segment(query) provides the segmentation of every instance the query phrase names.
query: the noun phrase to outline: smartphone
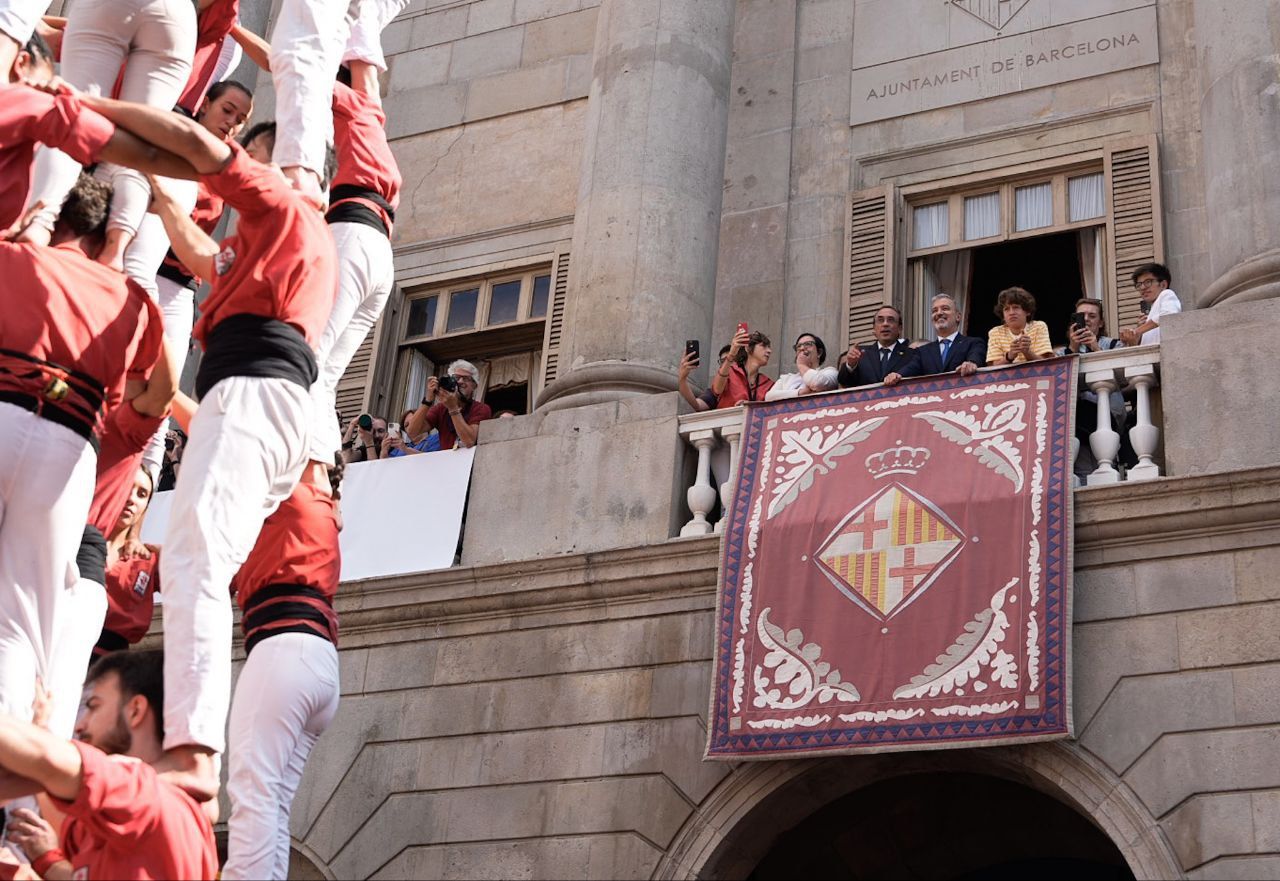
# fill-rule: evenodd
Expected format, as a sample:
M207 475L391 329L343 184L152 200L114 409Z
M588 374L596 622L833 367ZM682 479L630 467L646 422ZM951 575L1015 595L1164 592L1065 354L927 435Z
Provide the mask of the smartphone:
M403 441L404 435L400 422L392 422L388 424L388 436L397 437Z
M748 324L745 322L739 322L737 325L737 333L741 333L748 332Z
M693 363L696 364L700 363L700 344L699 340L694 339L692 340L686 340L685 349L685 354L688 355L693 354Z
M1071 319L1073 326L1077 329L1084 329L1086 326L1086 320L1084 314L1077 312L1072 314Z

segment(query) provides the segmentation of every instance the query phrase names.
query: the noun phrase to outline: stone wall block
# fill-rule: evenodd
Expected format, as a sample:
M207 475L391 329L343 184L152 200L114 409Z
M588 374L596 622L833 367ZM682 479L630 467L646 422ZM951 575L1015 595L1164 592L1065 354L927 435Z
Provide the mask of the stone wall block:
M517 68L520 64L524 33L523 27L511 27L458 40L454 43L449 78L454 81L467 81L487 75Z
M1236 719L1238 724L1250 725L1280 723L1280 662L1261 665L1235 668L1231 672L1233 677Z
M1262 662L1280 659L1280 641L1276 638L1280 630L1280 602L1185 613L1178 615L1179 659L1183 669Z
M1235 575L1237 598L1243 603L1280 599L1280 577L1276 577L1280 570L1280 546L1270 546L1237 551L1235 555Z
M513 24L515 0L473 0L467 7L468 15L466 32L468 36L489 32L508 27Z
M384 102L388 118L386 130L390 141L419 134L457 126L463 121L465 103L466 85L459 82L408 89L389 94ZM406 167L401 160L401 168Z
M573 12L585 7L598 7L600 2L589 0L516 0L515 7L515 21L520 22L526 22L560 16Z
M1254 832L1253 802L1249 792L1196 796L1177 808L1162 824L1183 865L1187 867L1198 867L1221 856L1253 852L1255 847Z
M1081 735L1080 742L1120 775L1159 737L1166 732L1232 727L1235 722L1231 671L1210 671L1194 674L1185 673L1127 678L1118 683Z
M549 837L498 843L481 842L412 847L404 850L371 877L375 879L415 879L419 878L496 879L587 878L649 878L661 853L634 835L625 833L569 837Z
M450 42L463 38L466 34L468 11L466 6L460 6L418 16L408 20L412 22L411 43L412 47L423 47Z
M1252 792L1253 831L1255 840L1255 848L1258 852L1273 853L1280 853L1280 789Z
M1280 857L1272 856L1260 856L1256 857L1228 857L1217 860L1187 874L1188 881L1253 881L1253 879L1280 877Z
M1134 566L1110 566L1105 568L1076 569L1074 573L1073 620L1080 623L1100 620L1131 617L1137 614L1138 601L1135 595L1135 583Z
M1159 616L1120 621L1077 624L1073 629L1073 675L1075 723L1077 730L1083 731L1107 695L1121 676L1174 671L1178 669L1178 632L1174 616Z
M399 54L389 60L390 74L390 88L393 92L411 90L442 83L447 80L450 61L452 44L441 44L435 46L417 49Z
M598 13L598 8L589 8L560 16L532 21L526 24L522 58L522 64L527 66L574 55L590 55L593 51Z
M1184 800L1196 794L1280 787L1280 726L1165 734L1125 775L1124 779L1157 819L1161 818Z
M1235 603L1234 562L1228 554L1143 561L1143 565L1133 566L1134 587L1138 614L1149 614L1179 610L1231 605Z
M564 60L535 66L473 80L469 83L464 120L468 122L558 103L563 100L568 63Z

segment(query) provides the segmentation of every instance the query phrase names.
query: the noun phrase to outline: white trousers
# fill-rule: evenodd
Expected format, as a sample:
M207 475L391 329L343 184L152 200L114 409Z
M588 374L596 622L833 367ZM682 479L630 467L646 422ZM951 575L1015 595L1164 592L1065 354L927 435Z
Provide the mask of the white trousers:
M60 613L51 662L51 674L46 686L49 691L52 707L48 730L58 737L71 739L82 702L83 685L93 649L101 632L108 608L105 586L83 577L68 593L64 611Z
M285 633L263 639L248 656L238 681L230 717L230 743L228 793L231 803L227 861L221 873L224 879L287 879L290 845L289 812L308 757L318 738L333 721L339 702L339 663L335 646L326 639L303 633Z
M392 248L387 237L368 225L357 223L336 223L330 225L338 256L338 289L333 308L317 348L319 375L312 387L311 459L331 464L341 445L341 431L335 416L337 384L360 346L384 309L394 284L394 270Z
M381 35L386 26L408 5L409 0L357 0L356 16L351 25L350 34L341 61L345 63L354 60L369 62L385 73L387 66L381 44Z
M347 0L282 0L272 39L270 61L276 96L277 137L272 160L281 167L301 166L322 175L327 147L333 140L332 111L331 107L333 83L348 35Z
M183 370L190 349L190 340L194 318L194 292L189 288L164 277L157 276L153 279L166 338L179 359L178 370ZM142 463L152 475L153 480L157 480L163 461L165 440L169 425L166 420L157 430L143 452Z
M196 14L192 0L78 0L72 7L64 40L60 72L63 79L85 92L110 95L123 64L125 69L119 98L169 111L174 106L190 74L196 34ZM29 205L40 199L46 206L35 221L50 230L63 202L78 177L80 165L64 152L42 148L37 155ZM97 176L111 183L114 189L108 227L136 234L150 201L150 187L142 173L104 162L98 166Z
M72 590L79 578L75 561L95 487L96 455L90 444L70 430L11 404L0 402L0 709L19 719L30 720L36 677L40 676L47 688L52 684L53 660L62 618Z
M38 22L50 5L50 0L0 0L0 31L7 35L21 46L29 41Z
M194 417L173 497L160 566L164 588L165 710L165 749L193 744L223 753L231 677L232 610L228 586L257 539L262 523L292 491L305 465L310 404L307 390L285 379L231 376L216 383L204 397Z

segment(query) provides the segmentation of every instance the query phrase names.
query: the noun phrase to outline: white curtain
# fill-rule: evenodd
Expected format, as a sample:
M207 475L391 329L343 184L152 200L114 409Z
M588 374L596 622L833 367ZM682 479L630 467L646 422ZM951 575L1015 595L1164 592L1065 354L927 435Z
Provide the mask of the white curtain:
M1068 195L1069 221L1073 222L1103 217L1106 211L1103 173L1098 173L1068 178Z
M1103 300L1104 282L1104 226L1079 230L1078 235L1078 248L1084 292L1082 296Z
M965 240L981 239L999 234L1001 230L1000 195L998 191L991 193L964 198L964 232Z
M923 257L923 286L921 302L923 311L923 326L930 329L927 335L932 338L929 317L933 297L940 293L949 294L956 302L963 319L967 314L972 258L972 252L968 250L959 250Z
M529 382L532 375L532 366L533 352L526 352L492 359L489 363L489 371L487 389L495 389L511 385Z
M408 359L408 366L404 400L401 410L416 409L425 396L427 381L430 374L430 361L420 351L410 349L405 352Z
M918 249L940 246L948 243L949 227L948 202L939 203L915 207L913 213L913 248Z
M1052 225L1053 219L1052 186L1049 182L1028 186L1015 188L1015 231L1021 231L1046 227Z

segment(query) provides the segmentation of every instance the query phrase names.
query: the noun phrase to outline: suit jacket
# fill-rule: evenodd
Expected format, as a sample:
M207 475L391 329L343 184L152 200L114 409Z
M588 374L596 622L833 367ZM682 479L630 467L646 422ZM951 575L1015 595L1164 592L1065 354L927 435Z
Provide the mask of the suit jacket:
M846 364L842 363L838 374L839 385L843 388L880 383L888 373L901 373L903 369L914 360L915 352L908 343L896 343L886 363L882 368L877 344L859 347L863 353L855 370L850 370Z
M941 357L941 344L937 341L930 342L915 349L915 359L898 372L904 377L920 376L952 372L966 361L970 361L979 367L985 366L987 342L980 338L957 334L950 348L944 364Z

